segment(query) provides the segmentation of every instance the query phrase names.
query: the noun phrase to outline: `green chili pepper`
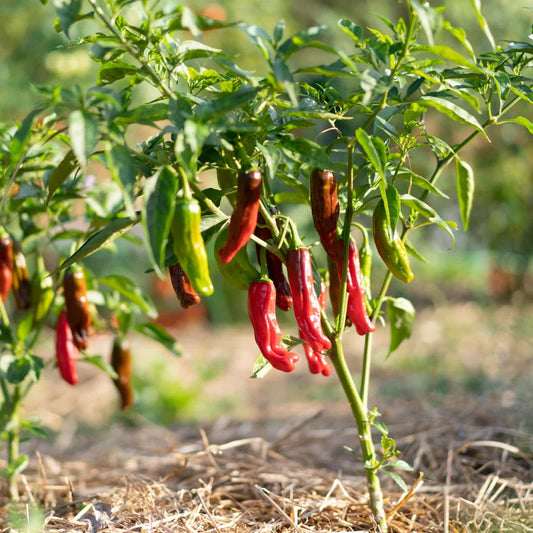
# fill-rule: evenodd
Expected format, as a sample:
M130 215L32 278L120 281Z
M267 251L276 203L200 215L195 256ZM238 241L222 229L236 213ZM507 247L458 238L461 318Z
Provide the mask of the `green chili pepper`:
M365 291L367 298L371 299L371 282L372 256L372 250L368 236L366 230L362 231L363 237L363 242L359 250L359 254L360 268L363 279Z
M249 257L245 247L241 248L229 263L222 263L220 258L218 252L224 245L226 241L228 233L228 226L218 234L215 243L215 259L218 267L223 277L234 287L241 290L248 290L251 284L260 278L260 274L256 268L252 263Z
M32 328L38 331L48 314L54 299L55 293L53 286L53 281L47 270L46 270L43 258L39 256L37 260L37 264L36 273L33 279L32 292L31 290L32 302L32 306L34 310L32 324Z
M201 211L199 203L191 197L184 196L177 200L174 217L171 227L174 252L177 258L193 287L200 295L207 296L212 295L214 288L209 275L208 260L204 242L200 231Z
M405 283L409 283L414 277L410 267L408 254L404 244L394 227L392 230L392 239L390 236L390 230L387 223L387 219L383 201L381 200L376 207L373 216L373 231L375 244L378 251L385 264L392 274Z

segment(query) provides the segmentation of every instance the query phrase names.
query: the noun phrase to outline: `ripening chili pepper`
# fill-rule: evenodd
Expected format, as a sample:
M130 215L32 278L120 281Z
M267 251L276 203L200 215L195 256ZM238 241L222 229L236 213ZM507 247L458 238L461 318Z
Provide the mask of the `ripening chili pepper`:
M343 251L342 243L339 239L337 231L337 224L340 210L337 189L337 183L333 172L328 170L313 169L310 178L310 195L313 224L318 234L323 247L328 255L337 261L342 259Z
M360 268L358 251L354 242L350 242L347 269L347 290L348 294L347 309L347 315L354 324L356 330L359 335L364 335L375 331L376 327L367 314L364 284ZM343 262L337 263L339 279L342 279L343 269Z
M366 230L363 233L363 242L359 250L359 256L360 268L365 290L365 294L369 300L371 296L371 284L370 286L372 263L372 251L369 239Z
M276 289L276 304L278 308L284 311L288 311L292 308L293 304L292 296L290 291L290 287L283 271L283 264L280 258L267 250L265 253L266 264L269 277L273 282ZM265 242L272 239L272 231L267 227L263 217L259 212L258 219L258 224L255 230L255 234ZM258 261L260 261L262 247L256 244L256 250Z
M260 274L252 263L245 248L240 249L229 263L222 263L217 252L223 245L227 238L227 227L220 232L215 241L214 250L215 248L215 260L222 275L227 282L239 290L247 290L253 282L259 280Z
M183 196L176 202L174 217L171 226L171 231L173 238L173 248L177 259L189 279L192 286L199 295L208 296L212 294L214 289L209 273L208 260L204 242L200 229L201 215L201 209L199 204L193 197Z
M88 346L88 336L91 320L85 275L83 269L77 265L69 268L64 272L63 285L67 318L73 337L74 343L79 350L85 350Z
M121 400L121 407L123 410L133 404L133 390L131 381L132 371L132 358L129 344L126 340L116 337L113 344L111 359L111 365L118 377L113 381L119 393Z
M224 245L218 252L221 262L226 263L230 262L237 252L247 244L256 227L261 193L261 187L262 179L261 174L257 169L246 173L239 173L237 180L237 194L235 206L232 214L230 220L227 239Z
M13 242L9 234L2 229L0 231L0 296L4 302L5 302L12 287L13 281Z
M323 334L321 323L321 314L319 302L314 290L311 257L309 250L303 247L288 250L286 257L286 263L290 288L293 299L294 315L302 334L302 339L308 342L313 349L318 352L331 349L331 341Z
M15 242L14 244L15 250L13 265L13 291L17 308L26 310L31 308L32 301L31 296L31 285L25 257L19 245Z
M405 283L409 283L414 277L410 267L409 259L405 245L398 234L396 228L392 228L392 239L390 236L390 230L388 226L383 200L380 200L375 209L373 215L372 223L374 239L378 251L385 264L392 274Z
M332 372L330 363L322 353L316 351L306 342L303 343L304 351L308 364L309 369L312 374L317 374L321 373L325 376L329 376ZM318 298L319 303L322 309L326 310L327 298L327 290L326 285L323 280L321 283L321 292ZM300 329L300 336L302 333Z
M76 369L76 359L79 352L73 340L72 332L68 323L66 311L62 310L59 315L56 325L56 359L59 370L64 380L71 385L76 385L79 380Z
M190 282L180 264L177 263L168 267L171 283L174 291L182 307L186 309L196 304L200 303L201 299L197 292L193 288Z
M298 360L298 355L285 349L282 344L282 337L280 328L277 320L275 300L276 300L274 284L269 280L264 278L251 284L248 290L248 313L254 332L254 338L262 354L270 363L274 368L285 372L289 372L293 371Z
M49 311L54 299L54 292L52 279L45 267L43 258L39 256L36 263L36 271L33 280L31 293L32 299L33 314L32 327L35 330L39 330Z

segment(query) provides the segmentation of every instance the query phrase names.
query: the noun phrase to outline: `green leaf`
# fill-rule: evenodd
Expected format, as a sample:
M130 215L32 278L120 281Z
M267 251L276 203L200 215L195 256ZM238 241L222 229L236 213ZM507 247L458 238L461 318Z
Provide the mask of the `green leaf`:
M37 115L42 112L41 108L35 109L27 115L14 135L11 140L9 149L12 161L18 160L23 154L29 140L34 120Z
M103 64L98 71L97 85L101 86L109 84L124 78L125 76L136 74L138 71L137 67L123 62L116 62L110 61Z
M385 181L385 177L384 168L383 162L381 158L380 152L373 141L373 140L362 128L358 128L355 133L358 142L365 153L374 169L377 171L383 181Z
M390 341L389 350L387 356L388 357L398 348L403 341L411 336L413 324L415 317L415 310L411 302L404 298L388 298L386 312L390 325Z
M48 193L47 201L48 203L54 193L66 180L78 165L77 159L72 150L69 150L50 176L48 182Z
M481 12L481 0L471 0L472 5L481 28L485 34L493 50L497 49L496 48L496 44L493 36L489 26L486 20Z
M422 262L426 263L430 262L415 248L411 242L408 239L404 241L405 246L408 252L409 253Z
M339 27L346 33L357 43L361 40L363 33L362 27L358 25L354 22L348 19L343 18L338 21Z
M6 467L0 471L0 476L5 478L10 477L14 475L23 471L27 466L29 462L28 456L24 455L18 457L11 463Z
M113 289L136 305L151 318L157 317L157 311L152 301L141 290L134 281L124 276L118 275L112 275L110 276L98 278L99 282Z
M89 115L80 110L75 110L69 116L69 134L72 145L72 149L82 167L86 167L89 158L93 151L98 141L98 124L96 120Z
M285 22L284 20L280 20L277 24L275 28L273 33L273 37L274 41L276 44L280 42L283 37L285 28Z
M323 148L316 143L303 137L290 136L283 136L280 141L280 146L287 154L298 162L304 162L309 165L325 169L332 168L333 164Z
M25 356L14 359L9 366L6 373L6 378L9 383L14 384L20 384L24 380L31 370L32 366L31 359Z
M413 185L429 191L447 199L450 198L446 194L432 184L425 178L415 173L410 169L406 168L402 168L397 172L396 177L405 181L409 182Z
M283 60L287 60L292 55L296 52L306 47L307 44L322 34L327 27L322 25L320 26L310 27L295 34L285 41L278 49L278 53L282 56Z
M158 325L150 323L143 323L145 324L136 325L134 329L145 336L159 343L169 350L174 356L181 357L183 354L181 348L174 338L162 327Z
M453 49L449 47L441 45L437 45L433 46L421 46L416 48L419 50L424 51L438 56L446 60L456 64L473 70L480 73L484 73L484 70L472 61L466 58L459 53Z
M385 469L382 469L382 473L383 472L391 478L400 488L403 492L407 492L408 488L404 480L402 479L400 475L394 472L389 471Z
M529 133L533 134L533 122L530 120L522 116L518 116L511 119L503 120L498 122L498 124L511 123L515 123L520 125L526 128L529 132Z
M82 4L81 0L54 0L54 4L58 17L60 29L64 32L67 37L69 37L69 31L70 27L76 20L81 10Z
M197 123L191 120L186 120L184 124L183 131L177 134L174 147L174 151L177 161L184 169L188 177L194 180L197 176L197 165L198 157L201 152L203 145L209 134L209 126Z
M427 204L421 200L409 194L405 194L400 196L401 202L409 207L415 211L419 212L422 215L429 219L433 217L438 216L435 210Z
M416 0L411 0L412 7L419 19L422 27L426 35L429 44L432 45L434 41L433 36L435 32L439 29L442 24L442 16L435 10L431 8L427 2L422 4Z
M102 370L113 379L116 379L118 376L114 369L112 368L110 364L106 363L104 359L101 355L89 355L79 359L80 360L93 365Z
M106 157L110 172L112 177L120 187L124 194L124 198L128 216L134 216L135 212L133 207L134 195L134 188L136 176L136 171L133 158L130 151L126 145L107 142L105 148Z
M125 233L141 220L138 218L117 218L110 223L104 228L95 233L88 238L77 251L68 258L56 269L54 273L58 272L79 261L107 245Z
M165 253L165 246L174 212L175 199L178 188L177 176L167 168L165 166L160 172L147 180L144 188L143 221L148 248L149 256L155 271L162 280L166 276L163 272Z
M254 363L252 371L251 379L261 379L265 377L273 368L267 359L260 353L257 356Z
M471 126L484 135L486 139L490 142L490 140L487 136L483 128L476 118L462 108L451 102L443 98L430 96L422 96L417 100L424 105L429 106L446 115L453 120L459 123Z
M466 231L468 228L469 219L472 207L475 187L474 174L470 165L456 156L457 193L461 217L464 230Z
M400 459L397 459L390 461L387 463L387 467L392 467L399 470L406 471L413 471L413 470L412 466L407 463L406 461Z
M28 313L18 322L17 327L17 338L20 346L23 346L25 341L30 334L33 328L33 317L31 313Z

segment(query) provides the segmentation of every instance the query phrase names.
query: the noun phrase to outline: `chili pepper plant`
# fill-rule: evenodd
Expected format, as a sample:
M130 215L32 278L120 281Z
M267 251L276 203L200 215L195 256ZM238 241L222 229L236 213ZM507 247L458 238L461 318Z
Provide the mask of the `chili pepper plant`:
M399 470L408 470L376 408L369 403L373 334L379 328L390 330L389 356L411 333L416 311L405 295L417 276L417 263L425 258L412 237L437 229L448 234L452 249L458 224L449 213L457 206L463 228L467 228L474 197L474 172L463 153L473 142L490 143L490 129L511 122L533 134L533 123L527 118L533 99L530 74L533 47L526 37L510 41L496 41L477 1L470 2L486 39L480 50L474 49L465 30L447 21L445 9L414 0L404 0L404 16L395 21L380 17L382 29L360 27L356 13L340 20L336 28L312 27L287 36L283 20L270 32L256 25L215 21L177 3L152 1L66 0L57 4L57 27L65 37L65 48L82 47L99 66L94 87L37 87L43 104L13 130L3 129L1 222L32 258L39 284L58 282L74 264L82 264L88 276L88 302L117 314L120 338L128 327L132 313L122 311L125 301L153 314L147 298L125 277L94 278L87 269L87 257L119 239L132 238L134 228L143 228L147 270L165 278L169 269L178 298L185 308L211 297L214 290L209 271L217 268L236 291L246 291L251 330L261 354L249 354L254 374L263 376L270 370L292 373L305 357L316 380L338 379L351 408L360 446L353 454L361 459L367 479L369 503L378 532L388 532L380 475L389 475L405 489ZM19 401L27 382L40 377L44 362L31 355L36 338L30 312L14 322L3 312L3 423L11 451L21 427L17 417ZM229 41L237 33L245 33L259 58L256 71L246 70L226 51L208 43ZM58 248L51 278L40 268L43 251L50 242ZM346 336L361 338L362 368L354 368L355 354L344 352ZM44 324L69 301L59 293L37 322ZM9 461L12 496L16 493L16 472L24 465L12 450ZM73 203L82 199L82 227L71 227ZM106 170L96 183L87 183L92 162L99 162ZM294 317L294 327L281 331L278 319L281 313ZM110 314L93 312L93 323L105 330ZM153 135L132 141L139 125L152 127ZM130 353L123 363L114 351L114 367L131 369ZM344 47L330 44L333 32L344 35ZM154 336L154 326L143 324L136 328ZM131 403L130 394L121 390L122 403ZM4 252L0 273L8 272ZM97 292L102 285L111 289L111 294ZM159 330L159 341L172 342ZM9 281L5 273L1 292Z

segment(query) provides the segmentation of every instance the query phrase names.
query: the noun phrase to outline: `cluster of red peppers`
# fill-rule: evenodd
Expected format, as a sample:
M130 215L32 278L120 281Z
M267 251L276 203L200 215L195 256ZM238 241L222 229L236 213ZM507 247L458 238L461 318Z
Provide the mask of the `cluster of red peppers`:
M31 306L31 285L25 257L19 243L11 238L9 234L4 228L0 228L0 296L5 303L11 291L15 299L16 308L23 310L28 310Z

